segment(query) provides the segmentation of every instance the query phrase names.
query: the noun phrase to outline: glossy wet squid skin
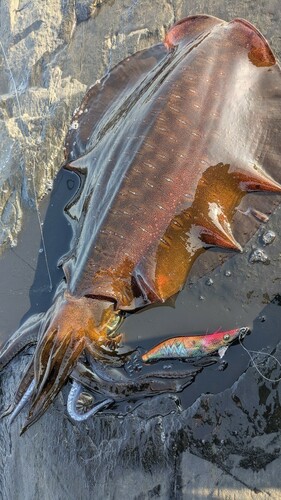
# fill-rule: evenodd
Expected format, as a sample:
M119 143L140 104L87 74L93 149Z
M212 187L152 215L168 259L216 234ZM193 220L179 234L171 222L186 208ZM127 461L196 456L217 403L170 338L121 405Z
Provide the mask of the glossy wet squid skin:
M28 420L28 426L39 418L59 391L84 349L94 356L106 357L100 348L106 341L108 334L115 330L120 311L133 310L148 304L163 302L181 289L194 262L206 247L215 246L230 249L240 249L230 227L239 228L235 209L248 191L280 192L279 160L280 156L280 69L266 41L252 25L240 19L229 23L207 16L194 16L179 22L168 32L164 43L141 52L124 61L88 92L73 120L66 142L66 167L81 174L81 189L67 210L73 221L73 239L70 252L63 260L66 283L38 328L38 342L33 363L19 389L20 394L34 374L35 383ZM251 232L242 235L237 229L237 238L242 244ZM262 208L263 200L258 198L256 208Z
M136 89L126 94L128 110L122 115L122 102L119 110L117 99L115 115L111 129L101 131L99 118L93 129L88 130L88 115L95 116L95 102L87 95L80 111L84 111L77 119L78 128L68 138L68 155L71 160L72 143L76 143L72 154L86 154L68 166L87 173L83 194L89 193L79 244L74 257L64 264L71 294L108 297L117 302L117 308L131 310L138 306L165 300L182 288L191 265L203 248L209 245L216 245L227 248L239 248L231 232L230 223L235 209L247 191L280 191L280 186L265 175L263 167L274 170L278 165L277 132L273 128L280 125L275 103L280 83L280 71L266 42L253 28L243 21L235 21L228 24L213 18L189 19L173 29L166 37L166 46L159 46L149 77L141 75ZM91 145L101 136L100 142L92 150L82 141L85 131ZM124 63L124 70L135 63L133 59ZM104 84L105 89L111 85L110 78ZM83 209L80 205L80 217L84 218ZM181 29L179 36L172 35Z

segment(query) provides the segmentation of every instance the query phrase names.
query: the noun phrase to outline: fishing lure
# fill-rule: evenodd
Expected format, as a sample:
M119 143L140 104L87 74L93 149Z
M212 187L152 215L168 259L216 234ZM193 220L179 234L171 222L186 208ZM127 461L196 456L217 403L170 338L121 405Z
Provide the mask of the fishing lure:
M142 359L144 362L148 362L166 359L182 359L206 356L217 351L223 350L238 338L242 340L249 331L249 328L245 327L240 328L223 332L216 332L208 335L188 336L171 338L160 343L142 355Z
M124 60L88 91L74 117L66 140L64 168L80 174L81 186L75 198L66 210L74 231L69 253L60 262L65 278L58 289L53 304L43 317L36 315L23 325L0 353L0 366L4 367L23 347L36 342L35 354L17 390L16 399L20 401L27 389L31 391L31 403L25 429L41 417L75 368L82 352L110 366L120 362L115 348L108 354L108 341L118 343L120 337L113 339L124 314L151 304L163 303L182 289L195 262L210 246L239 251L257 228L253 218L244 231L246 216L236 210L248 193L254 191L280 193L281 76L279 67L267 42L257 29L245 20L237 19L229 23L210 16L190 16L180 21L168 31L163 43L140 52ZM263 209L270 199L270 195L256 199L254 209ZM207 255L205 263L212 262Z

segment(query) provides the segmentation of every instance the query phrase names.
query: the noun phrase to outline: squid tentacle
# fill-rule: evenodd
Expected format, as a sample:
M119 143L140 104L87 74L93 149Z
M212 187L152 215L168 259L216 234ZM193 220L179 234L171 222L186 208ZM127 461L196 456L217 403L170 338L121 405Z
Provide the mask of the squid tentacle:
M134 380L128 378L121 380L106 380L103 372L92 371L79 361L70 376L82 385L94 392L102 393L119 401L124 400L126 396L131 395L137 399L141 398L144 394L149 395L161 394L171 392L180 392L193 381L195 377L203 368L196 368L185 373L180 380L175 372L173 377L163 377L163 372L146 374Z
M61 355L57 358L49 362L52 364L50 369L48 378L43 376L43 380L44 384L41 383L39 390L35 386L35 391L31 401L31 405L27 419L22 431L22 434L24 432L43 415L50 404L54 399L62 387L73 368L84 348L84 339L82 338L78 340L75 338L66 339L66 349L62 348ZM56 356L58 353L58 348L56 351Z
M20 403L26 392L29 388L32 382L33 384L33 389L35 388L34 373L34 367L33 358L30 363L29 363L25 372L22 378L15 395L14 400L9 406L6 410L3 411L0 417L1 418L2 418L12 413L17 407Z
M26 347L31 345L36 344L42 320L44 313L40 313L32 316L28 319L18 328L9 341L5 344L0 352L0 371L21 351Z
M30 399L34 390L35 386L35 380L33 380L30 384L27 389L18 403L14 408L11 413L10 418L10 425L13 422L20 412L28 402Z
M79 397L83 390L83 386L79 383L75 381L73 381L71 389L68 396L67 405L67 409L70 416L73 420L80 422L86 420L108 406L114 402L113 398L108 398L103 401L97 403L89 410L83 414L78 412L76 407Z

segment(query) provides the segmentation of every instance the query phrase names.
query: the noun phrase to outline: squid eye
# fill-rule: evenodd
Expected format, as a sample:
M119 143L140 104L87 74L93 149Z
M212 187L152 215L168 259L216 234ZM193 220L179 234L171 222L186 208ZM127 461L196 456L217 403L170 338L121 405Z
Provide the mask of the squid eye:
M229 334L225 334L223 338L224 341L229 341L230 339L230 335Z
M110 323L106 325L107 329L107 333L110 333L116 330L121 323L123 319L120 315L116 315Z

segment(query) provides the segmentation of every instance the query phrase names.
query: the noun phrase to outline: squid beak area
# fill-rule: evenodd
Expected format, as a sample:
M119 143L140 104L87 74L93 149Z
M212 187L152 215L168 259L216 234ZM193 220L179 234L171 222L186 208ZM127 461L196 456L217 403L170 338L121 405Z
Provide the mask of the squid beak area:
M76 364L85 346L85 336L76 336L73 330L65 334L63 338L58 334L54 335L52 332L45 337L37 348L34 359L34 366L36 386L35 387L28 416L24 426L21 431L21 435L44 414L59 392Z

